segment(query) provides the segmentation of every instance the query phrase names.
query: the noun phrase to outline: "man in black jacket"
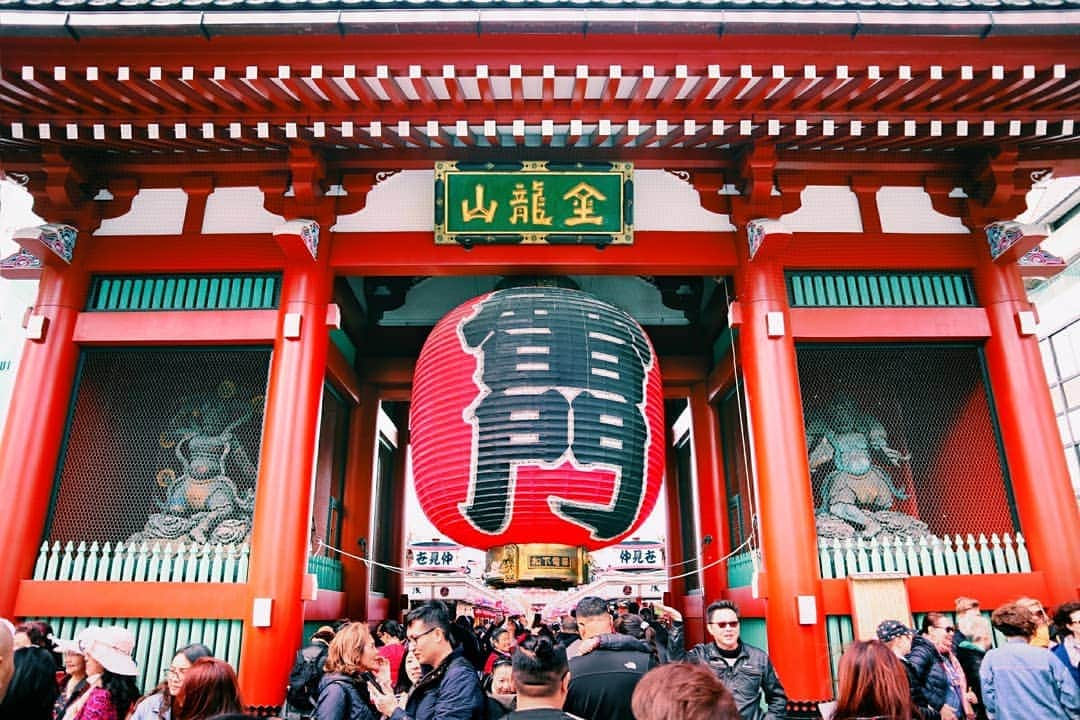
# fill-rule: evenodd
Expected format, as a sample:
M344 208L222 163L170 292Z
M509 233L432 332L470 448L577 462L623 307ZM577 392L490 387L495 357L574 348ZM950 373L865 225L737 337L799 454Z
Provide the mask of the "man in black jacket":
M429 601L411 611L407 617L409 650L426 670L409 694L405 709L400 708L394 695L386 693L373 685L369 685L370 695L379 712L393 720L482 720L485 710L485 699L479 683L476 669L464 656L463 648L452 645L452 630L447 607L440 601Z
M580 601L576 608L576 619L583 644L590 643L591 650L569 660L570 680L564 710L587 720L625 720L632 717L631 697L638 680L656 664L647 645L631 638L625 639L637 645L620 644L616 648L597 644L598 636L613 633L613 621L602 598L589 596Z
M669 656L675 661L686 659L707 664L733 695L742 720L776 720L786 717L787 698L782 685L766 653L760 649L742 642L739 636L740 621L737 606L729 600L714 601L706 610L707 630L714 640L709 643L701 643L686 651L683 646L683 630L681 613L671 608L663 608L663 613L674 621L669 640ZM763 696L768 709L762 713L760 705Z
M966 714L962 709L965 705L963 690L958 684L963 672L957 667L954 673L960 676L956 681L951 680L950 673L953 663L951 655L952 639L955 628L947 615L931 612L924 616L921 633L914 638L907 657L910 669L909 678L913 698L925 720L957 720Z

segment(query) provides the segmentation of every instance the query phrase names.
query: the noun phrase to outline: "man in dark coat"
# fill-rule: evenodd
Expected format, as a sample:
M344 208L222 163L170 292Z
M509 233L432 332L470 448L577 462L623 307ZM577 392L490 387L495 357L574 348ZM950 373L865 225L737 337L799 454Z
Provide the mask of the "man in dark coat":
M369 684L370 695L379 712L393 720L482 720L485 712L485 697L479 683L476 669L465 657L462 648L453 646L451 640L453 636L447 608L441 601L429 601L411 611L406 619L409 648L421 665L429 669L419 680L410 694L404 710L400 708L394 695L382 692L379 688Z
M707 664L733 695L741 720L772 720L786 717L787 696L766 652L741 641L739 634L740 621L737 606L728 600L711 602L706 611L707 629L714 641L708 643L701 643L686 651L683 646L683 627L681 614L671 608L663 608L664 614L670 616L674 622L669 637L669 655L672 661L687 659ZM763 713L760 706L763 697L767 708Z
M51 720L53 705L58 694L58 686L56 680L56 665L52 653L42 647L32 645L15 650L13 659L14 671L4 699L0 706L0 720Z
M562 710L568 692L569 680L569 668L564 647L552 643L549 638L540 636L527 638L513 654L512 667L512 679L517 691L517 708L507 716L507 720L580 720Z
M608 613L606 601L597 597L586 597L576 606L576 617L582 644L590 643L593 649L569 660L570 678L568 692L563 710L589 720L625 720L633 717L631 709L631 697L639 679L656 664L646 644L631 638L625 638L637 646L607 647L598 643L599 636L614 633L612 616Z
M907 657L910 668L909 678L914 702L926 720L957 720L961 716L949 703L950 695L956 692L948 676L945 663L951 661L945 654L951 652L953 634L955 629L947 616L939 613L928 613L923 620L922 633L913 638L911 650Z

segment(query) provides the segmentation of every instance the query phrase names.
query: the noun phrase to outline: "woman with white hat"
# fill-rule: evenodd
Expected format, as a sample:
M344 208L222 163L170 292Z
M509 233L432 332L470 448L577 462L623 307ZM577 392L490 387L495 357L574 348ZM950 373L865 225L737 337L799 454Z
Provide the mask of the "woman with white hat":
M86 661L86 668L91 689L67 709L63 720L124 720L133 702L139 695L135 682L137 667L132 655L135 643L133 634L124 627L114 626L106 628L96 627L89 628L80 635L80 642Z
M54 704L53 713L53 720L63 720L68 707L89 690L89 683L87 679L86 664L83 652L77 640L72 641L61 639L55 641L57 650L62 653L64 674L59 683L59 694Z

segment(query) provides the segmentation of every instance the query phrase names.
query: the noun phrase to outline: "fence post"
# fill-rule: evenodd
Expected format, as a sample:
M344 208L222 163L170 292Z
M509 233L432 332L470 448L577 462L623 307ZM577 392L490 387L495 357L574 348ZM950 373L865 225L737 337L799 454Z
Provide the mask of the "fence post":
M40 547L33 574L33 580L43 580L48 579L46 575L49 557L49 546L47 541L44 541Z
M145 582L149 579L148 575L149 557L150 550L148 542L143 540L139 545L134 568L134 573L133 580L140 582Z
M1002 537L1006 566L1009 573L1017 573L1019 570L1016 554L1012 539L1008 533L1004 533Z
M834 538L832 552L834 569L837 578L843 578L848 576L846 561L840 538Z
M957 567L956 554L952 542L952 538L946 533L942 538L944 547L945 575L959 575Z
M1030 558L1027 549L1025 540L1021 532L1016 532L1016 541L1018 561L1021 572L1031 572Z
M994 566L992 557L985 534L980 533L978 540L979 544L979 555L981 564L984 572L989 574L994 572Z
M973 535L969 533L966 537L967 548L967 552L971 568L973 574L983 574L984 572L982 561L982 557L975 539Z
M819 563L821 575L823 579L831 579L833 576L828 545L828 539L818 537Z
M966 575L971 573L966 550L964 546L964 542L960 534L956 534L954 541L956 560L958 573Z
M991 538L993 561L994 559L994 569L996 573L1002 573L1006 572L1005 556L1001 544L1001 540L997 534L993 533Z
M936 536L931 536L928 542L930 548L932 561L933 575L939 576L947 574L944 559L944 549L941 539Z
M101 555L96 570L95 581L106 581L110 579L110 570L112 563L112 547L111 542L106 541L102 547Z

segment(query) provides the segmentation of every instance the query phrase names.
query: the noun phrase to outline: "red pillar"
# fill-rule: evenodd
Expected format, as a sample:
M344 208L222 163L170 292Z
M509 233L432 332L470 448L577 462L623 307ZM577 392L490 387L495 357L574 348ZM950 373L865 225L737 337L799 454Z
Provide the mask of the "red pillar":
M86 300L88 277L77 256L72 265L65 267L44 265L33 314L47 318L43 339L26 341L21 358L0 446L0 496L6 499L8 509L0 526L0 545L5 560L0 564L0 616L12 617L21 579L30 579L42 539L62 444L79 356L79 346L72 340L75 321Z
M826 699L832 696L824 613L816 547L816 531L794 341L790 333L790 322L782 266L767 260L747 261L744 254L735 278L741 317L739 344L750 418L750 435L755 462L762 551L765 574L761 587L766 597L766 618L770 655L790 699L801 708L803 703ZM817 608L809 613L813 624L800 624L799 598ZM774 327L771 338L767 327L768 313L781 313L783 328Z
M281 705L295 647L301 638L303 619L302 587L309 553L309 508L328 345L326 314L333 282L324 257L318 263L309 257L291 260L283 273L279 319L270 368L256 497L248 587L253 611L245 620L240 663L241 694L246 704L261 711ZM271 600L269 626L256 627L254 608L261 598ZM300 314L299 334L295 334L289 322Z
M667 434L668 450L666 454L664 486L666 509L666 522L667 544L666 562L670 569L668 575L681 575L685 570L685 554L683 546L681 523L681 511L679 499L676 454L671 450L670 427ZM670 604L681 613L686 614L682 599L685 594L686 583L684 578L675 578L669 584Z
M341 534L343 547L348 552L366 557L373 547L371 529L371 502L375 487L373 458L377 450L379 399L375 385L365 384L360 387L359 403L351 412L349 451L345 485L343 493L342 530ZM347 618L369 618L367 602L370 585L370 574L366 563L346 558L344 564L345 609Z
M987 310L991 332L984 349L992 396L995 405L1020 525L1028 547L1033 569L1044 571L1050 597L1041 599L1049 606L1076 599L1080 593L1080 548L1075 541L1075 528L1080 527L1080 517L1067 469L1036 336L1020 334L1017 312L1031 310L1020 277L1014 264L998 265L986 255L975 270L976 298ZM1066 528L1074 528L1072 537Z
M403 567L405 563L405 514L409 435L408 405L402 404L393 419L397 430L398 445L394 454L394 464L392 478L391 501L392 513L388 530L390 537L390 566ZM401 596L405 593L404 584L404 574L391 571L388 576L386 594L389 604L391 618L401 620L402 611L408 611L408 602L402 605Z
M690 401L693 443L698 489L702 554L702 568L704 600L706 604L720 598L723 590L727 588L726 563L717 561L728 553L728 535L726 519L726 498L720 459L721 453L718 422L715 409L709 401L705 384L696 384L691 388Z

